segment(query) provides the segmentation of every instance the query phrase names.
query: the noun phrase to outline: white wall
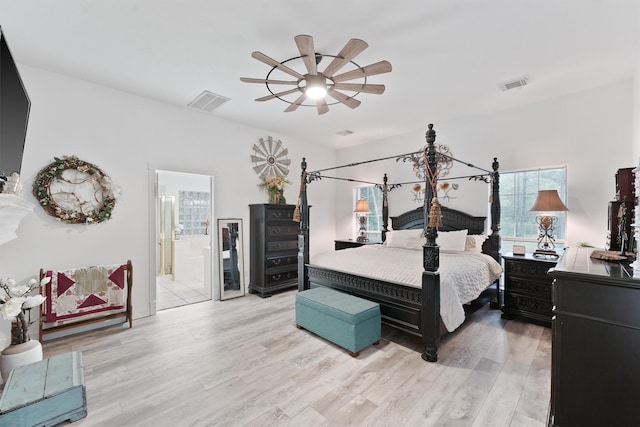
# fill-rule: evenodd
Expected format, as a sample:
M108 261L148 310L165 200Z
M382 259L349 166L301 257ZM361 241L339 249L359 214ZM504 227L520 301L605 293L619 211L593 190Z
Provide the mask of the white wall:
M437 135L436 142L448 145L456 157L488 169L494 156L498 158L501 171L568 165L568 245L586 241L601 247L605 245L607 230L607 203L615 197L615 173L619 168L635 166L637 161L633 159L633 81L629 79L617 83L547 101L495 113L470 117L434 124ZM337 162L341 164L417 150L424 146L428 117L423 128L404 136L339 151ZM464 187L448 205L479 215L486 215L487 193L482 184L461 182ZM359 179L380 180L383 173L388 172L391 183L412 176L411 168L402 162L386 161L351 169ZM351 185L341 185L336 194L337 235L350 235L352 227L352 214L349 209L352 196ZM409 187L390 192L390 215L398 214L415 206L410 200ZM450 175L468 174L465 166L455 166Z
M35 174L56 156L75 155L100 167L124 191L109 222L89 226L64 224L47 215L39 206L25 218L18 229L18 238L2 246L0 261L0 275L21 281L36 276L41 267L56 269L70 268L92 264L117 263L132 259L134 267L134 318L149 315L149 287L155 284L155 278L149 275L150 236L148 222L153 218L149 208L149 165L162 170L191 172L215 176L214 200L214 220L219 217L240 217L249 225L249 204L267 202L267 194L257 188L259 181L249 157L255 142L270 135L284 142L292 162L289 178L292 183L284 193L293 204L297 198L301 157L306 156L318 164L331 165L335 162L333 150L276 134L218 119L214 115L169 105L19 64L21 74L32 103L22 168L22 174L27 200L37 204L30 191ZM311 241L311 252L331 249L334 232L333 204L335 199L332 186L327 186L323 193L315 196L313 212L314 232L320 237ZM0 334L0 349L8 344L9 322L3 322ZM248 247L245 259L250 262Z
M634 76L633 97L634 104L633 109L633 153L632 159L635 161L634 166L640 166L640 60L636 67L636 71ZM636 192L640 191L638 188Z

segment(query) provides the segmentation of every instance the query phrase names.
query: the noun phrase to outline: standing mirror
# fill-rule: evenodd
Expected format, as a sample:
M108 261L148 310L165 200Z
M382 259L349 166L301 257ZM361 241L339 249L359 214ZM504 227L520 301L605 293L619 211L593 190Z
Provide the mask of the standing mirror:
M237 297L244 296L245 292L244 270L243 263L243 232L242 219L218 219L218 248L220 287L220 299L224 300Z

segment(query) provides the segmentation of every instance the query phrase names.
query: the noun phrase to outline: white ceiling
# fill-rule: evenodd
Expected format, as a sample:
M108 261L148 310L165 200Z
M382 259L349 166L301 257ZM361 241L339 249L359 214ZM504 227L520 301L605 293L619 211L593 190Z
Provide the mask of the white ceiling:
M17 63L41 68L186 108L203 89L232 99L210 114L215 116L314 142L341 148L405 133L453 118L504 109L606 84L632 75L640 55L640 0L416 0L393 2L386 0L264 0L242 1L200 0L21 0L0 0L0 22ZM336 55L350 38L361 38L370 46L353 60L362 66L387 59L394 67L391 73L370 77L368 82L387 86L383 95L359 94L362 105L353 111L342 104L330 106L329 113L318 117L315 107L302 107L291 113L282 112L289 105L276 99L261 103L253 100L269 94L264 85L240 82L240 77L264 78L271 67L252 58L250 53L257 50L281 62L300 55L292 38L298 34L312 35L317 52ZM497 85L527 75L530 85L506 92ZM338 136L342 130L353 130L352 136Z

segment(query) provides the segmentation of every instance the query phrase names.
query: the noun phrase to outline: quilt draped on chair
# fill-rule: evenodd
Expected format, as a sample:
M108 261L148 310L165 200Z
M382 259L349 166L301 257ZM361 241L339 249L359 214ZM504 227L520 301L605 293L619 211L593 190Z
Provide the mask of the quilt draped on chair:
M125 305L125 274L126 266L118 264L78 268L61 271L47 271L46 276L52 279L46 286L46 305L45 322L65 323L79 317L85 317L98 313L102 313L114 310L122 310Z

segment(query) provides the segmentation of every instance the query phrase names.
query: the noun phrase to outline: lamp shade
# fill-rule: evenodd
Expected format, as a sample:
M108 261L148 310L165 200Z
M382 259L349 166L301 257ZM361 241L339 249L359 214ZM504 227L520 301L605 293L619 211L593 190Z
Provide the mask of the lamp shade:
M359 199L357 202L354 212L359 213L368 213L369 209L367 200L363 199Z
M536 200L534 204L530 209L530 211L541 211L545 212L562 211L567 211L569 210L564 204L559 197L557 190L539 190Z

